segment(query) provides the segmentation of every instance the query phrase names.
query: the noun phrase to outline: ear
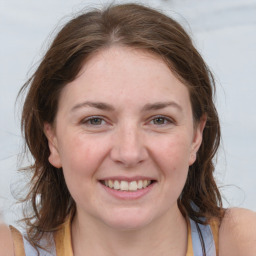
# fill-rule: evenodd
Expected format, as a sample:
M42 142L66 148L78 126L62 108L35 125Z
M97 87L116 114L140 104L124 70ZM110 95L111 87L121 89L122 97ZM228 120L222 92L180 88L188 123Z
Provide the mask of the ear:
M204 114L201 118L199 122L196 126L194 131L194 135L193 140L191 146L191 148L189 160L189 164L190 166L195 162L196 158L197 151L198 151L201 145L203 136L203 131L205 127L207 119L207 116Z
M62 166L60 157L58 149L58 145L56 136L55 131L55 130L51 124L47 123L45 123L44 126L44 132L48 140L48 144L50 152L49 158L48 159L51 164L55 167L57 168L61 168Z

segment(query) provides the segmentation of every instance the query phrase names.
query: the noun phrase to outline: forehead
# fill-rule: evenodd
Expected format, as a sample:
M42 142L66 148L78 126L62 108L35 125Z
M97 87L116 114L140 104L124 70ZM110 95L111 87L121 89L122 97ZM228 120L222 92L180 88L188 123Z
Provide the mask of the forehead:
M145 51L125 47L115 46L99 51L88 59L83 66L76 79L67 85L63 90L60 100L65 98L65 105L67 105L67 101L73 102L77 101L92 100L109 101L116 104L124 102L127 104L145 104L155 102L174 100L183 105L190 105L188 89L174 74L164 61L160 57Z

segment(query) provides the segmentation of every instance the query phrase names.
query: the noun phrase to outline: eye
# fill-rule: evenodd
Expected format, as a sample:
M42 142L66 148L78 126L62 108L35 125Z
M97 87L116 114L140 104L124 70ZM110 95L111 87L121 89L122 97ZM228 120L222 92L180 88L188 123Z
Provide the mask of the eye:
M106 124L106 121L103 120L103 118L96 116L91 116L93 117L89 117L83 120L82 123L89 126L100 126Z
M163 116L155 116L157 117L153 117L150 122L152 124L158 126L162 126L170 124L174 123L173 122L170 118Z
M157 117L159 118L156 118L152 120L153 122L153 124L160 125L162 125L166 123L168 121L166 119L162 117Z
M89 119L88 122L92 125L101 125L103 120L100 118L91 118L93 119Z

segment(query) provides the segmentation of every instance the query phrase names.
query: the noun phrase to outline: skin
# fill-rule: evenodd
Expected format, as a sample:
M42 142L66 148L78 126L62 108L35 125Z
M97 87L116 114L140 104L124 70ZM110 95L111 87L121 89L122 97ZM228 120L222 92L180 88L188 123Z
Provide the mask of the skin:
M62 167L68 188L77 205L77 214L74 220L72 228L73 244L75 255L81 255L85 250L92 255L101 255L100 251L95 252L95 248L102 249L105 255L157 255L152 248L162 251L164 256L167 252L177 255L184 255L186 251L187 237L187 228L186 223L177 206L177 200L185 183L189 167L195 160L196 153L201 143L203 129L205 122L204 118L195 128L188 90L175 76L164 62L159 58L144 52L121 47L113 47L99 53L86 63L77 78L63 89L59 101L59 107L54 128L46 123L45 130L48 137L51 154L49 161L56 167ZM138 176L147 177L156 181L150 192L141 198L134 200L123 200L117 199L107 193L99 181L114 176L129 178ZM90 118L97 116L99 124L92 124ZM102 108L95 104L99 102L111 106ZM117 239L121 242L116 244Z
M112 47L101 52L91 58L83 67L77 78L63 89L59 101L59 107L54 125L45 124L44 128L49 144L51 154L49 158L50 163L58 168L62 167L69 190L77 205L77 212L72 223L72 245L75 256L84 255L85 250L90 255L124 255L148 256L159 255L185 255L187 243L187 225L177 206L177 200L185 183L189 166L195 162L197 150L200 146L205 122L204 116L198 124L194 124L188 90L175 76L161 59L147 53L122 47ZM220 228L220 256L239 255L255 255L256 220L255 213L241 209L229 209L226 214ZM149 193L135 200L122 200L109 195L99 181L106 178L119 175L130 178L138 176L149 177L156 181ZM0 239L7 245L0 249L0 255L14 255L9 230L0 228ZM94 104L100 102L105 104Z
M0 255L11 256L15 255L14 254L13 248L13 244L11 234L9 229L7 225L6 225L0 221Z
M68 187L77 205L77 213L72 224L73 251L75 255L83 255L84 250L92 255L185 255L187 242L187 226L177 206L177 199L181 192L186 179L189 165L194 163L197 151L200 146L205 122L205 117L195 127L187 88L179 81L162 60L150 54L121 47L113 47L99 53L84 65L77 79L66 86L62 92L59 103L59 107L54 128L45 123L45 131L48 137L51 154L49 160L55 167L62 167ZM246 229L250 225L255 225L255 215L249 211L240 211L236 209L229 209L220 228L220 255L242 255L246 249L248 255L255 255L255 247L251 241L255 236L255 229ZM132 177L137 175L151 177L157 181L150 193L138 200L115 200L103 190L98 180L119 175L126 177ZM111 110L103 110L91 105L83 105L87 102L101 102L111 105ZM145 105L159 103L173 102L162 108L145 110ZM94 116L100 116L100 124L91 123L88 118ZM238 238L248 242L239 243ZM162 118L159 125L159 114Z
M228 209L223 220L221 224L219 236L219 240L220 256L252 256L256 255L256 213L252 211L246 209L238 208L231 208L233 209Z

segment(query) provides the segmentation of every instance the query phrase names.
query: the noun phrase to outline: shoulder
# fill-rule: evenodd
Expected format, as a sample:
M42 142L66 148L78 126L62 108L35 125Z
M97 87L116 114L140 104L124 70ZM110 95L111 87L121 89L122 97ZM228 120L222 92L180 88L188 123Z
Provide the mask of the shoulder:
M13 256L14 256L14 251L12 238L10 229L4 224L0 223L0 255Z
M219 232L219 242L220 256L230 256L228 255L237 256L244 255L248 256L252 256L256 255L256 213L252 211L246 209L238 208L232 208L227 210L221 224Z

